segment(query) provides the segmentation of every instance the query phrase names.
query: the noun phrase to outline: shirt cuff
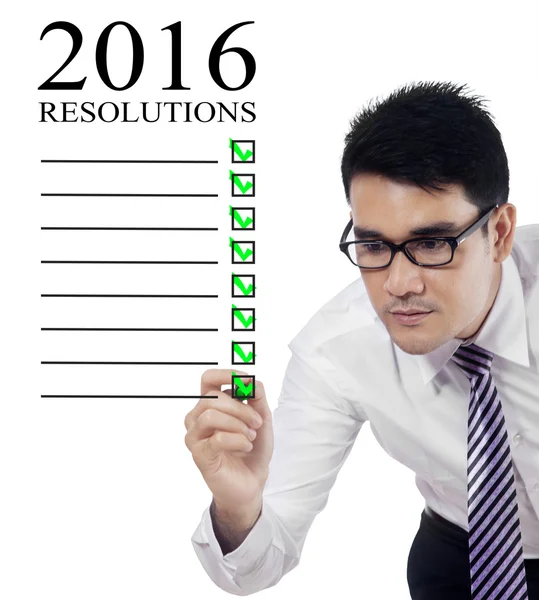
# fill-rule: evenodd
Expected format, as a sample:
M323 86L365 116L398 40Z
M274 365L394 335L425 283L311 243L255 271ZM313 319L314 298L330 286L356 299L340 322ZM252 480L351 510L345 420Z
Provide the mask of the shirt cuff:
M248 572L267 552L272 543L273 537L273 529L271 521L268 517L265 505L263 502L261 513L257 521L247 536L240 545L233 551L224 555L214 533L210 512L210 507L207 507L201 520L200 532L203 539L194 540L209 544L215 556L222 560L229 570L236 572L239 568L243 572Z

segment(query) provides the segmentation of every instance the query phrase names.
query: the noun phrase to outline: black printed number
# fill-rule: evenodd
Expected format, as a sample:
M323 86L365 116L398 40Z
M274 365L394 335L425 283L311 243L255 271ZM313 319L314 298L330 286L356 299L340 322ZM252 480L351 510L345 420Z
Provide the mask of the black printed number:
M128 89L136 83L141 75L144 61L144 52L142 40L138 32L133 26L126 22L120 21L109 24L102 32L98 40L96 50L96 66L101 79L105 85L111 89L120 91ZM117 25L123 25L128 29L131 39L133 52L132 55L132 65L130 78L126 85L122 87L117 87L111 82L108 70L107 57L107 53L109 37L111 32Z
M144 49L142 40L136 29L128 23L123 21L117 21L107 26L102 32L98 39L95 58L98 73L102 81L108 88L119 91L126 90L130 88L137 82L141 75L144 63ZM231 26L218 37L211 49L208 63L210 74L215 83L223 90L234 91L242 90L253 80L256 70L256 62L254 57L247 49L240 47L231 47L223 49L231 34L243 26L254 23L254 21L246 21ZM119 25L124 26L129 32L132 45L132 61L130 78L124 86L117 86L112 83L109 74L107 58L109 38L113 29ZM40 90L82 90L87 77L77 81L60 82L54 80L73 60L81 48L83 37L81 32L74 24L63 21L57 21L46 26L41 35L40 40L49 32L56 29L65 31L71 36L73 44L70 54L62 66L48 79L37 88ZM170 30L172 41L172 78L171 85L161 89L172 90L189 90L190 88L182 85L181 78L181 20L161 30ZM245 69L245 75L242 83L236 87L229 86L224 82L221 72L221 57L228 53L236 53L243 61Z
M233 47L223 50L223 47L229 36L236 30L245 25L255 23L252 21L248 21L235 24L221 34L215 42L210 52L209 59L209 67L210 73L214 81L223 89L231 91L235 91L243 89L251 82L254 77L256 69L256 63L252 54L244 48L238 47ZM223 81L220 70L220 60L223 55L231 52L235 52L241 57L245 65L245 77L243 82L237 87L230 87Z
M70 54L62 66L48 79L37 89L42 90L81 90L86 80L86 77L76 82L65 82L53 81L55 77L69 65L79 51L82 45L82 33L74 24L63 21L57 21L46 26L41 35L40 40L43 40L44 36L50 31L57 29L63 30L70 34L72 39L73 45Z

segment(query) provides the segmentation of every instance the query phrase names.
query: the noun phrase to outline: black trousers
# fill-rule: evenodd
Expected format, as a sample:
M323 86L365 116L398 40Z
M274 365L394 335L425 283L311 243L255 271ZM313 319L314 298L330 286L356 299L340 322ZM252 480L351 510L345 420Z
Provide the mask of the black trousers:
M407 579L412 600L471 600L471 588L468 541L468 532L435 513L434 518L424 511L421 514L420 526L410 548L407 566ZM539 559L525 559L525 567L529 600L539 600ZM484 600L492 600L486 596Z

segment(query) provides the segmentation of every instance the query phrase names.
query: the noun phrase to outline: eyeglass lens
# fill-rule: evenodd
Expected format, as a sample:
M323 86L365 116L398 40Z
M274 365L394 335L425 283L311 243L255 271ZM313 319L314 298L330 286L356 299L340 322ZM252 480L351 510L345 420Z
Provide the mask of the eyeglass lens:
M420 263L433 266L446 263L451 260L452 252L451 246L447 241L432 239L430 240L412 241L407 243L406 248L408 252L414 259ZM361 267L369 267L373 268L385 266L388 264L391 258L391 248L383 242L357 242L348 246L348 251L351 258L354 263Z

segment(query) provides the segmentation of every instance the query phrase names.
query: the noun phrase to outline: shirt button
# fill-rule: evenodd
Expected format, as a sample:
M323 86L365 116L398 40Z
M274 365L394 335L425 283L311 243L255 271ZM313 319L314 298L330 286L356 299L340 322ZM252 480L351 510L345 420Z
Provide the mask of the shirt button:
M517 433L517 434L514 435L513 440L516 445L519 445L521 443L522 439L521 435Z

